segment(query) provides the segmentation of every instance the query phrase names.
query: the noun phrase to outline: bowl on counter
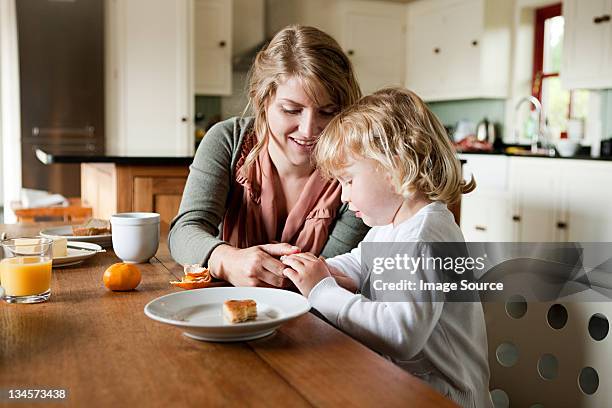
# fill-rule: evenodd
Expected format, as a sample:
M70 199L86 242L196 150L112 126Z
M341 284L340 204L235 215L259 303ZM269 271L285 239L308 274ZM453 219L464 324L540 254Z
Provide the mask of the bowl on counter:
M580 147L580 143L578 141L567 139L559 139L556 144L556 149L561 157L571 157L575 155L578 151Z

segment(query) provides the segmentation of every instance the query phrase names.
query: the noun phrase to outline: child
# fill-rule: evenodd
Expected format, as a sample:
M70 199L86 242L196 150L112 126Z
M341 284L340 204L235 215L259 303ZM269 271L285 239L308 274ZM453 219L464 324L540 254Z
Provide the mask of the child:
M482 307L479 302L371 302L369 278L361 269L361 251L363 243L384 242L463 242L464 238L446 205L475 188L474 181L467 183L462 179L460 165L443 127L435 116L413 92L398 88L388 88L365 97L333 119L322 134L315 149L315 157L322 173L339 180L342 187L342 198L371 229L360 245L349 253L325 260L308 253L291 255L280 258L287 267L283 272L309 300L311 305L337 326L423 380L462 406L475 407L492 407L488 389L489 375L486 335ZM356 288L361 288L361 294L355 294Z

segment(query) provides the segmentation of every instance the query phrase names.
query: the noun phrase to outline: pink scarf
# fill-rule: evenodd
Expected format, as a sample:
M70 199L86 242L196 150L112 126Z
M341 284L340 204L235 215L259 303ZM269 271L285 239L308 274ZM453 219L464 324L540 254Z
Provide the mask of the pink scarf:
M247 177L242 176L240 170L246 157L257 141L254 133L250 133L243 144L241 154L236 166L236 178L233 184L226 214L224 218L222 239L235 247L242 248L275 242L283 242L298 246L304 252L310 252L319 255L328 239L330 224L334 221L337 211L341 204L341 187L337 181L324 181L317 169L311 174L296 204L289 213L283 227L281 237L277 235L279 224L283 222L279 217L274 194L274 177L276 170L270 158L267 148L263 149L248 171Z

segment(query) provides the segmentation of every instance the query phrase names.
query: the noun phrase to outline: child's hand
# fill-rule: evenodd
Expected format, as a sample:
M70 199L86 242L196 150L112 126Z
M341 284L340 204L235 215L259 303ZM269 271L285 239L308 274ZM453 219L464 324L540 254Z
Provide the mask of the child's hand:
M347 275L338 269L328 265L329 270L332 276L340 286L349 291L354 293L357 292L357 286L353 280Z
M311 253L300 253L281 257L281 261L290 268L283 269L283 274L291 280L305 297L308 297L311 290L317 283L327 277L331 276L329 268L324 260L317 257Z

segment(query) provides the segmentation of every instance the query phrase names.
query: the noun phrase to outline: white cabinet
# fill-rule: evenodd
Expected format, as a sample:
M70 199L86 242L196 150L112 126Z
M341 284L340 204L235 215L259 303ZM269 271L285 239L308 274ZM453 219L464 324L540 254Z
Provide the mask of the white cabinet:
M558 223L562 222L562 196L560 192L562 187L561 160L541 158L527 158L513 157L511 161L511 180L513 195L513 215L515 223L514 240L518 242L558 242L564 240L563 232ZM572 161L564 164L574 164L578 162Z
M521 219L516 223L516 241L529 242L563 241L576 242L612 242L612 214L610 207L612 200L612 191L604 186L609 185L609 178L612 173L612 163L582 160L522 158L512 158L512 171L515 211Z
M266 5L268 20L268 35L274 34L279 30L289 24L298 24L315 26L335 38L350 58L359 84L363 94L368 94L385 86L400 86L404 84L405 72L405 5L387 1L337 0L267 0Z
M406 86L414 91L427 101L475 98L505 98L508 93L510 54L512 3L506 0L429 0L408 4Z
M583 160L475 155L470 154L460 156L468 161L464 168L464 177L469 178L473 174L477 183L476 191L463 196L461 208L461 225L466 241L483 242L489 241L536 242L612 242L612 190L607 188L612 170L612 162Z
M461 228L466 241L471 242L501 242L512 241L512 227L511 202L509 193L500 191L495 192L482 190L484 191L472 192L462 197L461 212Z
M231 65L232 47L232 0L195 0L194 9L194 48L195 70L195 93L203 95L232 95L232 69Z
M593 89L612 88L612 0L564 0L563 5L563 13L565 21L564 30L564 48L561 77L564 88L589 88Z
M563 213L561 221L566 241L597 242L612 242L612 189L608 188L612 171L612 163L600 162L581 161L575 166L563 166L561 193L562 193Z
M467 242L497 242L512 241L513 233L511 197L509 186L509 158L504 156L484 155L469 154L460 156L468 161L463 165L463 176L468 181L473 176L477 184L476 190L462 197L461 208L461 228Z
M105 3L106 67L106 124L107 146L118 154L149 155L187 155L193 153L193 103L191 34L192 4L190 0L110 0Z
M341 14L344 27L340 42L352 63L363 94L369 94L385 86L402 86L404 81L405 29L405 6L397 4L384 2L358 1L343 2L339 10Z
M338 12L338 8L342 0L266 0L265 5L266 27L266 36L271 37L283 28L291 24L297 24L317 27L338 40L342 30Z
M233 58L239 55L242 55L250 51L256 46L260 45L265 40L265 10L266 0L230 0L232 3L232 16L231 20L232 32L232 52Z

